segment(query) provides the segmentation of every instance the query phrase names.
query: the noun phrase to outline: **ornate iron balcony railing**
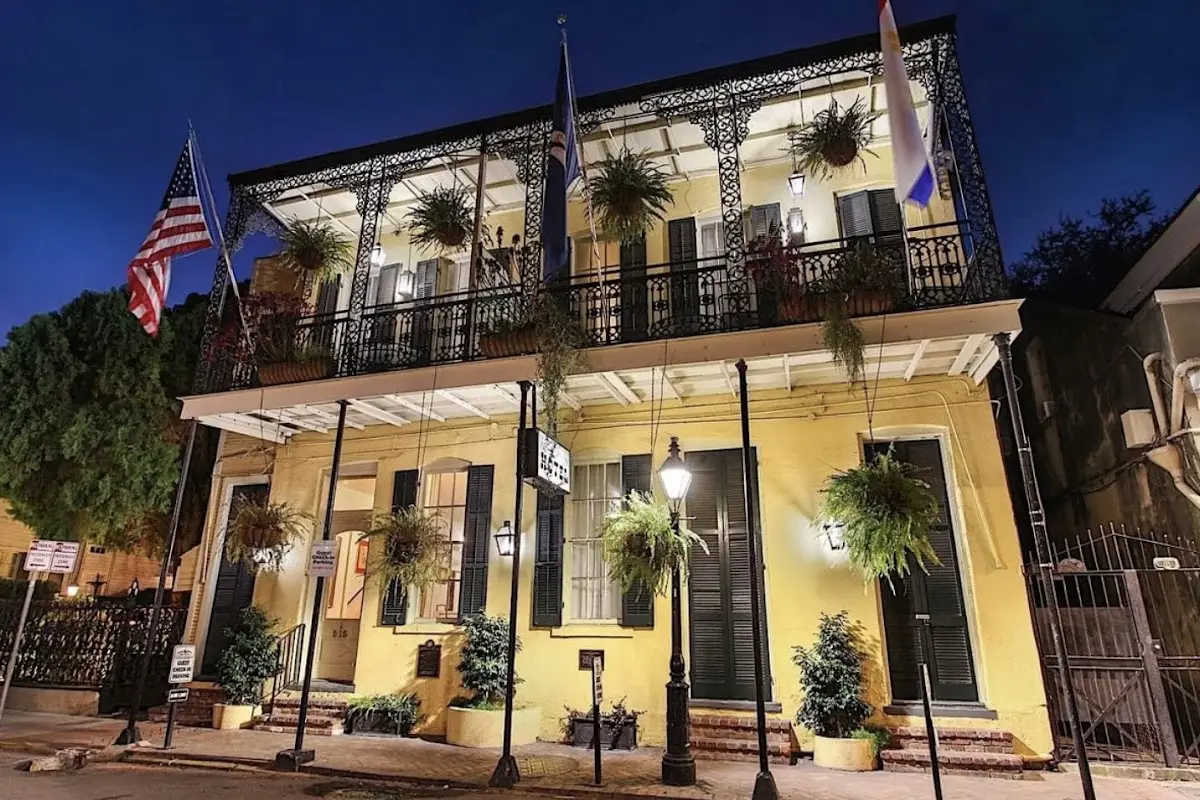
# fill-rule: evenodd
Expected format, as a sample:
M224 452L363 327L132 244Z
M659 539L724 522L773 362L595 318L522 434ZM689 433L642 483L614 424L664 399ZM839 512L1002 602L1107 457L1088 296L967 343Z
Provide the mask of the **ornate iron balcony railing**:
M598 275L579 277L551 289L581 324L589 347L815 322L825 317L832 278L845 271L848 259L860 258L887 281L873 281L884 288L841 293L853 317L989 301L1003 296L1001 287L975 276L973 245L966 223L949 223L910 229L906 233L808 243L767 252L751 248L746 258L749 286L739 297L723 256L657 264L629 265ZM530 299L519 283L367 308L362 317L357 340L350 339L347 311L290 321L295 352L328 351L326 370L308 372L295 380L352 375L486 359L480 337L498 328L521 328ZM235 352L214 353L207 392L246 388L264 383L278 383L273 367ZM261 334L277 339L278 328L266 328Z

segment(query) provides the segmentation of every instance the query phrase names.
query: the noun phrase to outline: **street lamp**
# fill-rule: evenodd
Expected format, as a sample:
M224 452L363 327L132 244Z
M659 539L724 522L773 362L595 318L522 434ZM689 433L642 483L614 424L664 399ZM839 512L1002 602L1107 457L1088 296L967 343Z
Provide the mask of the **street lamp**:
M675 786L695 785L696 779L695 762L690 750L689 687L685 680L685 662L682 654L681 589L680 569L676 565L671 578L671 653L669 665L670 679L666 686L667 716L667 747L662 759L661 775L664 784ZM659 479L668 501L672 528L677 537L680 533L680 508L689 488L692 476L681 455L677 437L672 436L669 443L668 456L659 469Z

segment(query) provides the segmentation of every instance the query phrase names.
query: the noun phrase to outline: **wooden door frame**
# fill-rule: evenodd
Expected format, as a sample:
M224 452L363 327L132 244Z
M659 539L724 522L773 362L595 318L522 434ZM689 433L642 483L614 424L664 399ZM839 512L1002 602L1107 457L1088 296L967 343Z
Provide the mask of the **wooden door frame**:
M198 615L194 643L196 647L196 665L203 665L215 594L216 583L225 547L225 541L231 509L233 491L235 487L259 485L270 486L270 475L254 475L252 476L232 476L222 479L221 499L218 508L218 521L211 540L214 544L208 556L204 574L204 585L200 604L197 611Z
M987 699L986 683L979 636L980 621L977 612L973 583L968 579L972 573L971 565L974 555L965 539L966 523L948 430L941 426L893 426L875 429L873 439L877 441L936 441L947 490L948 516L958 564L958 576L967 624L967 635L976 682L978 698L975 704L986 705ZM905 703L910 701L895 699L891 683L890 665L887 651L882 589L876 581L876 596L877 616L883 643L881 649L882 665L889 703ZM867 433L859 433L859 454L863 453L870 440Z

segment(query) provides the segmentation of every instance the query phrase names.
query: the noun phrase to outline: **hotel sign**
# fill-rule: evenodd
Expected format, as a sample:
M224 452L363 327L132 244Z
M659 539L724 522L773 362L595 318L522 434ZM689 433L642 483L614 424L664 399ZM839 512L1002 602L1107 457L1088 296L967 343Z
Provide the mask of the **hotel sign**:
M563 445L542 430L534 428L525 431L524 436L526 481L537 488L560 494L568 494L570 490L571 463L569 450Z

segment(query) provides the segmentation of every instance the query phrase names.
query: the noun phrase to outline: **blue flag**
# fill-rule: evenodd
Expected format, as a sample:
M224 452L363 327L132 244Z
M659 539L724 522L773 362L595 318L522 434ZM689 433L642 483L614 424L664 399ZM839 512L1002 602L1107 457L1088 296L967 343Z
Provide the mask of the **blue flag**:
M557 277L566 277L569 273L569 237L567 229L567 194L572 184L581 174L576 140L573 87L570 76L565 39L562 44L545 181L541 235L544 252L544 279L548 284Z

